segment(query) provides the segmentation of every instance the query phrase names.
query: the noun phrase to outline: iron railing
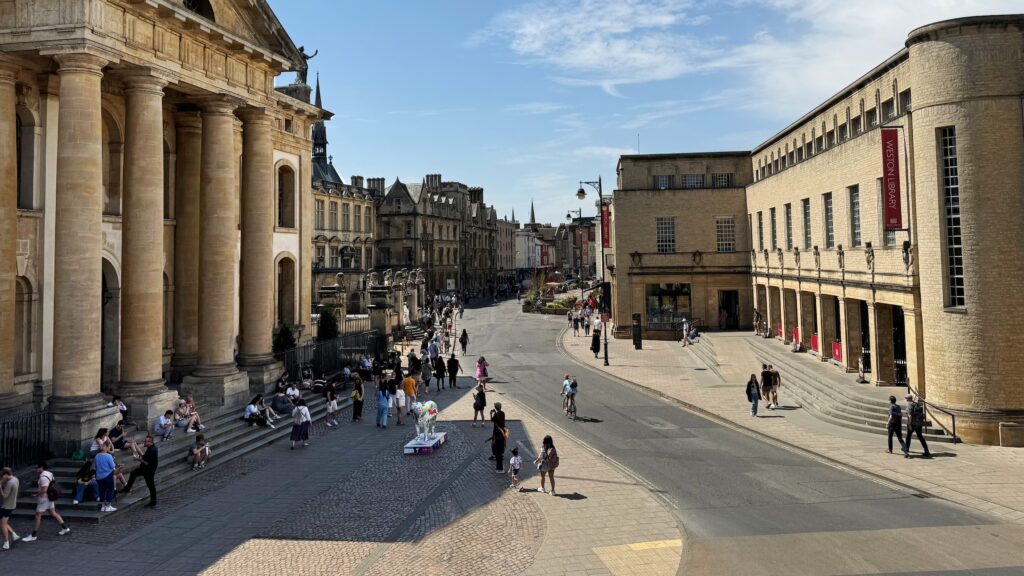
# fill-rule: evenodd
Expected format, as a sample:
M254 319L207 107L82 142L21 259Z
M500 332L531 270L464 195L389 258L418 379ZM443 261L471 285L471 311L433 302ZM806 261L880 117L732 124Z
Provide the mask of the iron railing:
M51 456L50 445L51 419L48 411L31 412L0 418L0 467L9 467L14 468L43 460Z
M959 443L959 439L956 433L956 415L948 410L929 404L924 397L919 394L908 381L906 385L908 392L918 399L925 411L925 413L933 424L937 424L943 431L950 435L954 444ZM934 409L951 418L951 429L946 426L940 421L935 419L931 413Z
M304 367L311 369L315 377L329 376L342 370L345 366L354 364L361 355L371 353L376 343L377 331L366 331L357 333L346 334L334 339L323 341L314 341L274 355L281 362L291 379L298 379Z

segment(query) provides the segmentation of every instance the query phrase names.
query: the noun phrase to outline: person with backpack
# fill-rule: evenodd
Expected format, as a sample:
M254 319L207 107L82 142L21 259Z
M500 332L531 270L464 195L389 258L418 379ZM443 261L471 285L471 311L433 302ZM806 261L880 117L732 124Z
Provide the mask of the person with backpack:
M916 434L924 450L923 458L931 458L930 451L923 435L923 431L925 420L925 414L923 402L919 399L908 393L905 397L907 404L908 424L907 433L907 437L904 450L904 454L905 458L910 458L910 446L913 434Z
M555 496L555 479L554 472L559 465L559 457L551 436L548 435L543 438L541 451L534 463L537 467L541 475L541 492L547 492L545 488L545 477L550 478L551 488L551 494Z
M758 380L756 374L751 374L746 386L745 392L747 400L751 405L750 413L753 418L757 416L758 403L760 398L760 393Z
M72 531L56 510L56 501L60 498L61 492L59 485L54 479L52 472L48 471L45 463L39 463L36 470L38 477L37 482L38 486L37 501L34 525L31 534L22 539L23 542L31 542L37 540L37 534L41 524L43 514L49 514L60 526L59 535L64 535Z
M889 402L887 424L888 446L887 453L893 454L893 436L896 435L902 452L907 455L907 449L903 439L902 430L902 409L898 404L895 396L889 395Z

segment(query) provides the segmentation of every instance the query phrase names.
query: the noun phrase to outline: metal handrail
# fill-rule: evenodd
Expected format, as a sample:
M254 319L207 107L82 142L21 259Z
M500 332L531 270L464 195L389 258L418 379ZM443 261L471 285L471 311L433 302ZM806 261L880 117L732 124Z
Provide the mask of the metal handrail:
M908 393L911 394L921 402L927 414L933 409L938 411L950 417L952 421L952 431L948 428L940 421L932 419L932 423L937 423L942 430L951 435L954 444L961 442L956 433L956 415L953 413L940 407L929 404L924 397L917 392L909 382L907 384Z

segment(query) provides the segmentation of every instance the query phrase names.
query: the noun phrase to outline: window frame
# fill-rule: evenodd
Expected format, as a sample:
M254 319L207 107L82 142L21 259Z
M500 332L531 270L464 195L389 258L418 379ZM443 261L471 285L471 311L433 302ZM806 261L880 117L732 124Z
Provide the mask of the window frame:
M945 295L944 300L948 308L962 309L966 307L966 289L961 204L959 180L958 149L956 126L944 126L936 129L936 137L938 157L939 180L943 203L943 240Z
M811 249L813 245L813 233L811 209L811 205L810 198L805 198L801 200L804 250L808 250Z
M836 247L835 238L834 215L834 200L831 192L822 194L823 210L823 218L825 245L826 249L832 249Z
M850 243L851 247L860 247L863 243L862 233L861 206L860 200L859 185L855 184L847 187L847 191L850 215Z
M784 220L786 240L786 249L790 251L793 247L793 234L792 211L792 203L786 203L784 206Z
M722 253L731 253L736 252L736 225L734 216L715 216L716 232L716 251Z
M655 217L655 248L657 253L662 254L668 254L675 253L677 248L676 225L676 220L674 216L666 217Z

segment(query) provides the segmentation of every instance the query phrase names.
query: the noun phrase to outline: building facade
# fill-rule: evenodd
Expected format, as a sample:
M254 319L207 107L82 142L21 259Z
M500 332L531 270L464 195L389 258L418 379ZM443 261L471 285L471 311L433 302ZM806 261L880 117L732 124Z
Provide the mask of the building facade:
M306 62L264 1L193 0L152 3L112 0L72 3L55 0L16 0L0 11L0 285L0 408L48 407L55 451L64 455L117 418L117 409L106 408L105 393L122 395L134 420L146 422L171 407L177 395L164 385L166 379L182 379L181 391L211 405L234 405L277 376L270 346L274 323L285 322L306 332L311 255L310 126L322 113L316 106L274 90L274 78L284 70L303 70Z
M503 218L497 221L496 233L497 237L497 259L499 286L505 285L507 289L513 289L516 282L516 232L519 226L514 217L514 212L512 219Z
M639 313L645 338L673 338L684 320L711 328L735 328L751 326L752 292L750 286L749 237L743 225L746 215L745 185L752 181L749 152L718 153L629 155L620 157L617 169L618 179L612 198L614 209L614 272L611 276L613 287L613 320L617 337L629 337L632 315Z
M1024 86L1024 15L954 19L911 31L906 47L754 150L750 162L756 181L747 188L747 228L755 239L751 259L757 309L764 314L777 338L787 342L796 339L820 358L851 372L862 362L875 385L909 385L935 407L930 416L948 428L955 414L957 432L965 441L999 445L1001 425L1024 421L1024 388L1018 382L1024 359L1017 351L1024 310L1010 299L1024 278L1018 241L1024 229L1024 147L1021 105Z

